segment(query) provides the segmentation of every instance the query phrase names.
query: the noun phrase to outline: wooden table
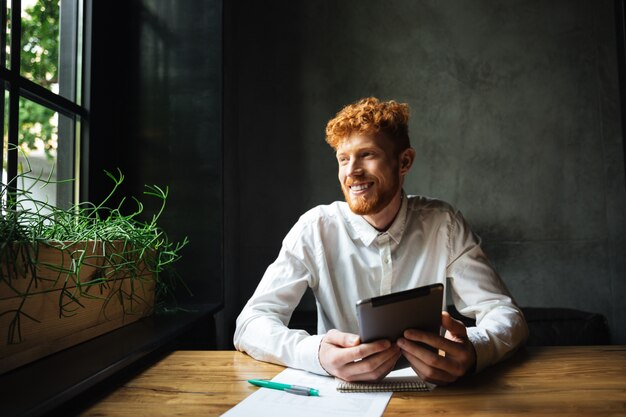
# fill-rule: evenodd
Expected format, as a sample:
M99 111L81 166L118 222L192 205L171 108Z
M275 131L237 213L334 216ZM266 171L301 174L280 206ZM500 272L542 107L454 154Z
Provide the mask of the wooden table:
M597 347L554 347L532 348L518 352L514 357L479 374L469 377L450 386L436 388L432 393L394 393L384 416L428 416L432 415L465 416L622 416L626 416L626 346L601 346ZM218 416L258 389L245 382L252 378L273 378L283 367L256 361L242 353L231 351L177 351L170 354L151 367L127 382L81 414L87 416Z

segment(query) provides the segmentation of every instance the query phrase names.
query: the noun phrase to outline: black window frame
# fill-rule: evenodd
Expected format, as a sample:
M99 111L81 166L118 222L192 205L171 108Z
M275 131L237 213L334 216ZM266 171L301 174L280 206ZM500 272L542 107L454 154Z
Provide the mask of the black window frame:
M68 119L59 118L59 138L65 138L59 141L57 152L57 174L59 178L74 179L74 186L59 187L57 191L57 200L59 206L65 208L70 202L77 203L81 197L86 195L89 125L91 41L91 20L92 0L60 0L59 45L59 95L21 75L20 63L22 39L21 0L0 0L0 83L4 96L8 90L8 122L6 126L9 149L7 156L7 177L9 190L15 190L16 184L12 183L18 173L18 154L17 150L19 131L19 101L22 97L58 113ZM5 35L8 19L7 7L10 1L12 11L10 19L11 40L9 69L5 67L6 59L7 38ZM5 101L3 96L0 102L0 126L5 130ZM5 134L0 139L0 150L5 147ZM81 95L80 104L74 101L78 91ZM78 54L82 54L80 66L77 61ZM3 164L4 154L0 151L0 160ZM78 21L81 14L82 22Z

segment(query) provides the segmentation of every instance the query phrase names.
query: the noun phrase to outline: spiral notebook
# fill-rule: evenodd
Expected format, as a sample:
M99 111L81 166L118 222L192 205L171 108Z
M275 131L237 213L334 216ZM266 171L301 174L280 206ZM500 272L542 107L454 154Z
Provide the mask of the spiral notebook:
M432 391L437 385L426 382L419 378L411 368L404 368L392 372L381 381L373 382L349 382L337 379L337 385L336 389L340 392L387 392L391 391L396 392L421 391L425 392Z

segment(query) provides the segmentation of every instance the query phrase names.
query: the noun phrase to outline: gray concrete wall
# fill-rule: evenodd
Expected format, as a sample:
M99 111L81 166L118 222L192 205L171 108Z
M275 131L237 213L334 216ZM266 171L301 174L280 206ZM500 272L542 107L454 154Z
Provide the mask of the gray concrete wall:
M626 205L622 131L620 121L613 1L592 2L563 0L481 1L346 0L257 2L241 0L225 7L225 276L227 308L223 318L223 333L228 337L234 317L251 294L268 264L276 257L283 237L301 213L313 206L341 199L333 153L324 142L324 124L345 104L370 95L407 102L411 107L410 135L418 157L405 186L406 192L443 198L460 208L483 240L486 251L521 305L574 308L606 314L611 326L614 342L626 343L625 307L622 301L626 296Z

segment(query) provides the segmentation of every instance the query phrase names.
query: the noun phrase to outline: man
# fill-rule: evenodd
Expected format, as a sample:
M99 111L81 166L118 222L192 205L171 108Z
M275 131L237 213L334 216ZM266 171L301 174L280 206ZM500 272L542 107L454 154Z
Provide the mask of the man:
M391 370L402 355L423 379L438 384L448 384L468 373L477 371L506 357L526 339L528 332L524 318L497 274L492 268L461 214L446 203L424 197L406 195L403 190L403 182L415 158L415 150L411 148L408 135L409 106L392 101L381 102L375 98L367 98L343 108L326 126L326 139L336 152L339 169L339 179L346 201L314 208L302 216L286 236L277 259L268 268L255 292L238 317L234 341L236 347L255 358L321 374L330 374L346 380L378 380ZM446 285L458 310L463 314L476 320L476 327L467 328L443 311L442 326L446 331L445 337L415 329L407 329L398 341L381 340L362 344L359 339L355 303L359 300L438 282ZM318 334L314 335L287 327L290 317L308 286L317 298ZM422 343L431 346L434 350L425 348Z

